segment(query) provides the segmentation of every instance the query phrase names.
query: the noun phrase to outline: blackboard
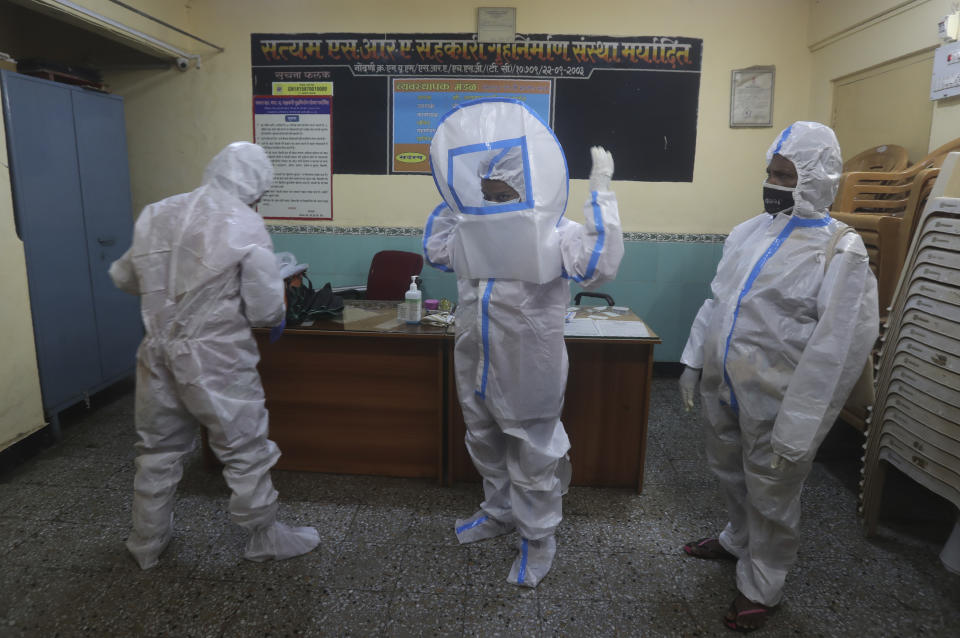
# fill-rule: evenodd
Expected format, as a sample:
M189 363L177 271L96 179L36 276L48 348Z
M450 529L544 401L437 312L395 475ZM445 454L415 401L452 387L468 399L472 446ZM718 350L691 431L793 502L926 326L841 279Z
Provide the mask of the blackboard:
M617 180L690 182L693 178L702 47L701 39L659 36L613 37L576 35L518 34L514 43L479 43L473 34L416 34L303 33L297 34L251 34L252 95L274 95L274 83L333 82L332 165L334 174L392 174L397 172L394 160L393 83L396 78L462 78L537 79L550 81L552 110L550 122L566 154L571 178L587 179L590 166L589 146L602 145L614 153Z

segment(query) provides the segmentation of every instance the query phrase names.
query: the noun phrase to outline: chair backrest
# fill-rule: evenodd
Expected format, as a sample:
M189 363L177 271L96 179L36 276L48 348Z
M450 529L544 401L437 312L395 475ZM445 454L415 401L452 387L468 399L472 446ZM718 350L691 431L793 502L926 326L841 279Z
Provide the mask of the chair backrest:
M423 258L422 254L402 251L387 250L376 253L371 261L367 282L366 298L374 300L402 300L411 283L411 276L420 274L423 266Z
M843 165L843 172L866 171L881 171L888 172L904 170L907 166L909 160L907 148L893 144L874 147L866 150L847 160Z
M907 209L914 188L923 184L923 177L930 168L928 162L916 164L902 171L885 172L879 171L863 171L844 173L836 198L831 208L832 211L877 213L888 215L902 215Z
M937 168L941 167L949 152L960 151L960 138L956 138L932 151L926 156L916 163L927 168Z

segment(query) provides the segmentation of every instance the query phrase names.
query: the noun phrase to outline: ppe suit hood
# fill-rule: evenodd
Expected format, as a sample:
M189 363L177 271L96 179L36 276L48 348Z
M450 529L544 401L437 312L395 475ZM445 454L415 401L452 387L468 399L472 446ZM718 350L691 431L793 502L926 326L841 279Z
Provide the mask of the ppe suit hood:
M507 151L491 152L491 160L487 162L481 161L478 166L480 179L501 180L514 189L520 196L520 200L523 201L525 190L523 157L520 151L520 147L510 147Z
M822 124L814 122L798 121L782 131L766 153L766 159L768 164L776 153L793 162L798 176L797 186L793 195L795 204L793 214L802 217L818 217L826 213L826 209L832 204L837 192L842 171L842 160L839 144L832 129Z
M503 278L543 284L562 275L562 261L557 226L564 214L568 195L568 170L562 149L553 132L536 113L517 100L490 98L463 103L444 115L431 142L430 163L436 185L447 206L458 216L453 267L459 276L475 279ZM504 181L520 194L519 201L497 203L484 200L481 184L483 178Z
M233 195L249 206L258 199L272 186L273 174L272 165L263 148L258 145L247 142L236 142L228 145L211 160L204 171L203 185L213 185Z

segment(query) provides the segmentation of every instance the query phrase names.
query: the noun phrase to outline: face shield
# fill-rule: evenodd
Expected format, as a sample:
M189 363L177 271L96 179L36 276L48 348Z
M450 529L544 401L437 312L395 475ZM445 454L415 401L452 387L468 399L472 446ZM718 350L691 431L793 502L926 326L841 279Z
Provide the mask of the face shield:
M532 111L518 101L503 99L482 99L460 105L444 116L432 140L430 152L431 168L438 190L448 206L459 215L453 268L460 276L473 279L502 278L544 283L560 276L562 271L557 226L565 210L568 191L568 173L563 152L551 129Z

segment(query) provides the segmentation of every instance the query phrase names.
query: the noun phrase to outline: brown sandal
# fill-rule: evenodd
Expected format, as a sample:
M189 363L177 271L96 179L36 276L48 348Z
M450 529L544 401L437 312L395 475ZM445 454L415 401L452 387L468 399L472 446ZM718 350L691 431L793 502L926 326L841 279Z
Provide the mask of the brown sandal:
M727 614L723 617L723 622L729 629L742 632L747 632L759 629L766 624L770 608L758 603L751 601L742 594L738 594L737 598L732 602Z
M704 538L699 540L687 543L683 546L683 550L689 555L694 557L706 559L718 559L737 560L736 556L727 551L720 543L717 538Z

